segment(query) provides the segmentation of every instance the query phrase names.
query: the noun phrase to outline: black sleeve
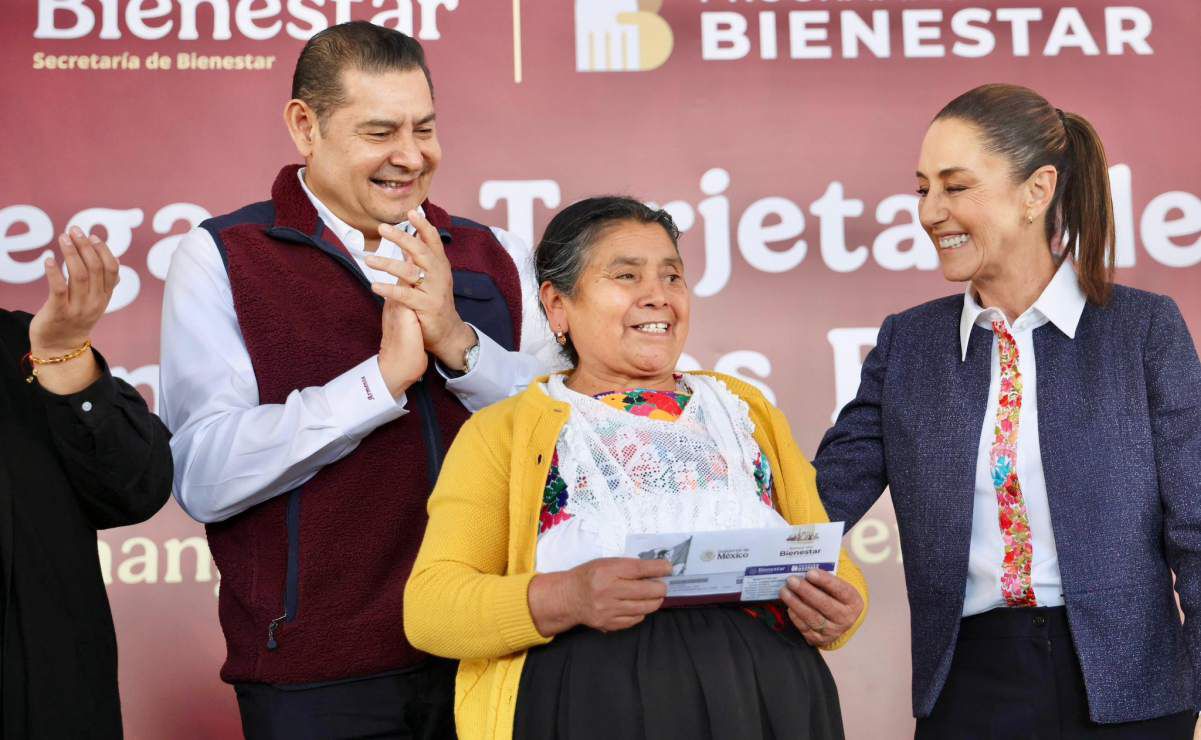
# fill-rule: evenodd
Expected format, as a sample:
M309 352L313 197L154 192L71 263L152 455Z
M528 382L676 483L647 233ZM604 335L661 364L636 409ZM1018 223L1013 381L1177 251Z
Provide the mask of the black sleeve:
M103 375L85 390L69 395L57 395L39 387L53 443L84 511L96 529L134 524L148 519L164 505L171 492L173 466L169 445L169 433L158 417L151 413L141 396L133 387L111 375L103 358L95 353Z

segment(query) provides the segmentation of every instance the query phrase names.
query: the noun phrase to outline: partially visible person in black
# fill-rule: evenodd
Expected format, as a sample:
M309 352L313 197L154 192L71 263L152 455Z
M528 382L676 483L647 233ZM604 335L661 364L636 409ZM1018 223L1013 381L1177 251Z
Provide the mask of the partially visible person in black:
M0 310L0 730L2 738L120 738L122 734L114 628L97 557L96 530L142 522L159 510L170 495L172 472L167 430L131 386L111 376L103 359L90 348L90 332L104 312L117 281L117 262L102 241L74 229L58 238L70 282L51 256L45 263L49 297L36 315Z

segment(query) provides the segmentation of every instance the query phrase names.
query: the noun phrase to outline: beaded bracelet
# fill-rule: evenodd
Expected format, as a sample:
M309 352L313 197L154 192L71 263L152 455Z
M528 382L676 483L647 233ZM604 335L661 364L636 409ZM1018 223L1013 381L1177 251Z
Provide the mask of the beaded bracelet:
M92 345L89 338L83 345L63 355L47 358L40 358L28 351L21 359L22 366L27 365L29 374L26 378L26 383L32 383L36 378L38 365L60 364L78 358L90 349Z

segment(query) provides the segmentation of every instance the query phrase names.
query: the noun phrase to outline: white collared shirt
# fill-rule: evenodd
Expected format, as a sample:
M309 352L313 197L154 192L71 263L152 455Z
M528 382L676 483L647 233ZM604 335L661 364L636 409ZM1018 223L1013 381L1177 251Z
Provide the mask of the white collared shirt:
M305 483L323 467L351 453L372 430L405 414L407 397L391 398L374 355L321 385L293 391L283 404L260 404L252 363L241 334L227 271L210 233L198 227L184 236L173 256L164 291L161 342L159 413L172 433L171 448L175 464L174 493L181 506L197 521L220 521ZM517 266L522 294L521 352L508 352L478 329L479 356L470 373L447 379L447 386L471 412L523 390L534 377L561 366L557 347L538 305L531 248L512 234L493 227L493 233ZM306 188L302 170L297 175L323 222L350 249L363 250L364 235L338 218ZM396 283L396 277L368 268L360 256L352 254L358 266L371 281ZM403 259L399 246L382 239L377 255Z
M1038 606L1058 606L1064 604L1061 579L1051 520L1038 431L1037 367L1033 339L1033 331L1049 322L1068 337L1074 337L1086 300L1079 287L1072 259L1064 261L1038 299L1011 326L1000 309L980 307L968 286L960 321L961 358L965 360L973 326L987 328L991 337L991 365L988 404L978 450L968 573L963 616L981 613L1005 605L1000 585L1004 547L999 524L999 506L992 482L990 452L993 444L1000 382L998 343L992 329L993 320L1005 321L1016 342L1018 350L1018 368L1023 386L1016 465L1017 475L1028 514L1032 545L1031 579Z
M395 285L397 278L389 273L369 267L360 253L365 250L365 237L360 231L342 221L312 193L304 179L305 168L301 167L297 172L297 176L306 195L314 206L323 223L333 232L350 253L356 264L369 281ZM405 260L405 255L398 245L381 237L377 249L373 252L376 256L393 259ZM416 235L416 229L406 221L396 225L411 235ZM419 205L416 209L421 216L425 217L424 208Z

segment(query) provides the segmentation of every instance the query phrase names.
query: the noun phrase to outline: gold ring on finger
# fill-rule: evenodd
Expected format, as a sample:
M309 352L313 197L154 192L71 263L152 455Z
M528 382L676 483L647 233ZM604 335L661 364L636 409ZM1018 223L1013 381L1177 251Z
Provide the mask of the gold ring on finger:
M414 283L414 287L420 287L425 281L427 276L425 270L419 270L416 279Z

